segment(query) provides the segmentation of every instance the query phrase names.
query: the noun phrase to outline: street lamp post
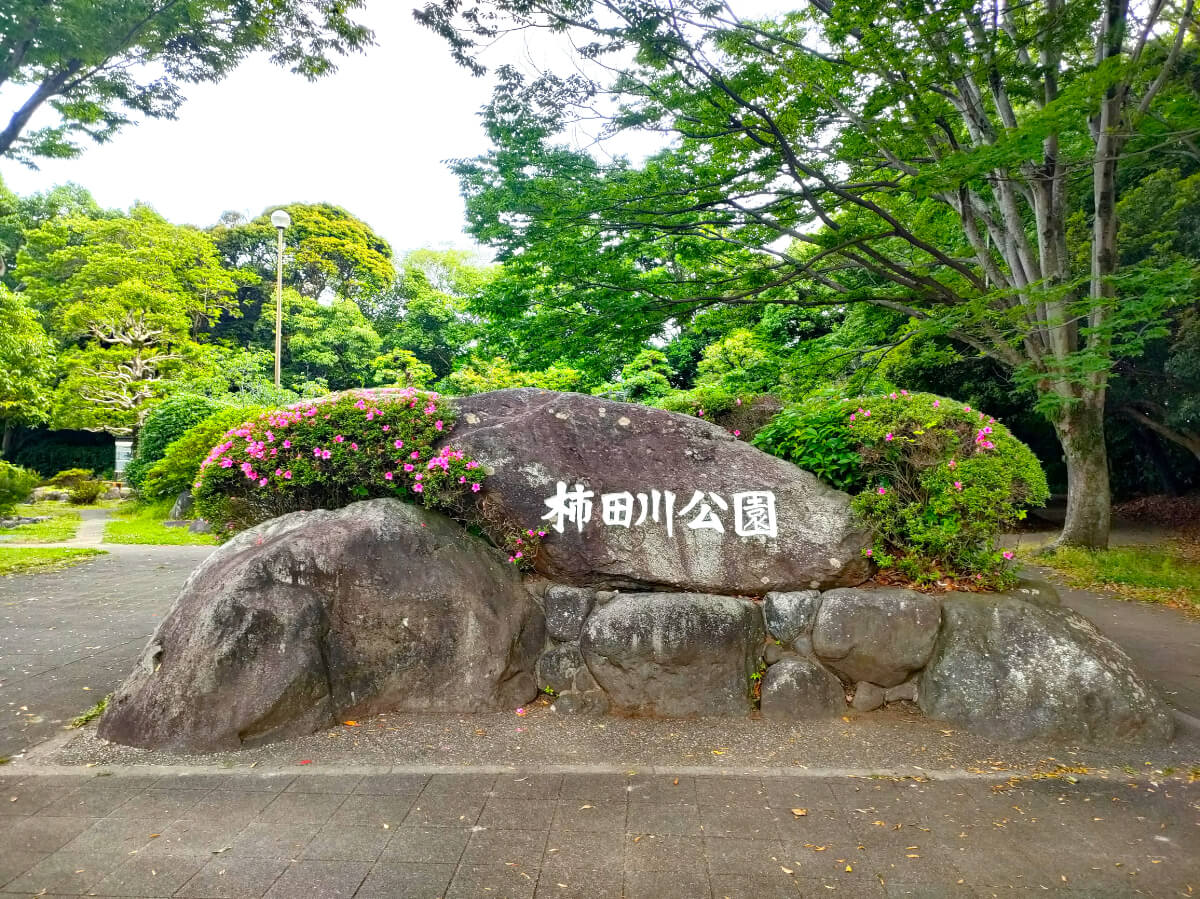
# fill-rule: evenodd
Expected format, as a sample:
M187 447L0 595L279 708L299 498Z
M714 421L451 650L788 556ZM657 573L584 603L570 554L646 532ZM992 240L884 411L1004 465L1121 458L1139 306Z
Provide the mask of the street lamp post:
M270 221L277 228L278 238L277 271L275 346L275 373L274 381L276 389L281 386L281 344L282 322L282 290L284 239L284 230L292 224L289 214L282 208L272 213Z

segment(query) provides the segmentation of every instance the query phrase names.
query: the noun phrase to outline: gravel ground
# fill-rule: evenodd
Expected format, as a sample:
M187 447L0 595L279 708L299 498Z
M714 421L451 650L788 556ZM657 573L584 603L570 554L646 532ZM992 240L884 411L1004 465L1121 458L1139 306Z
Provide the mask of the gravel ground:
M923 718L913 704L899 704L865 715L795 724L759 719L710 719L674 720L561 717L544 700L529 707L523 717L510 712L450 716L386 714L305 737L234 752L192 756L128 748L101 741L89 727L59 747L37 755L32 765L254 765L261 769L294 766L303 761L314 765L508 766L599 766L611 769L657 767L692 768L719 771L778 769L981 773L1050 771L1061 765L1095 769L1148 771L1167 769L1200 772L1200 740L1184 735L1167 747L1094 748L1045 744L998 744Z

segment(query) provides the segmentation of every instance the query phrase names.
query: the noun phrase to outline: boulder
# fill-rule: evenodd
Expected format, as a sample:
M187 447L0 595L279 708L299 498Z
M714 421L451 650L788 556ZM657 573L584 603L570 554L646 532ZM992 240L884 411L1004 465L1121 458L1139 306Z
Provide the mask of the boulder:
M869 682L861 681L856 686L853 699L851 704L854 709L860 711L871 711L882 707L885 702L885 692L883 688Z
M212 532L211 524L205 519L201 518L197 518L188 522L188 529L191 533L202 534L208 534Z
M751 711L751 675L757 671L765 633L760 609L754 603L731 597L691 593L627 593L595 609L584 624L581 645L587 667L611 701L613 708L626 713L678 717L701 715L745 715Z
M171 520L183 520L192 518L192 511L194 504L192 493L190 489L185 489L179 494L167 516Z
M884 697L886 703L891 703L899 701L916 701L918 694L917 678L913 678L899 685L887 688Z
M1127 655L1074 610L1031 602L1018 594L950 594L943 600L943 623L934 654L919 680L919 705L926 715L995 739L1012 740L1046 738L1098 743L1121 741L1164 742L1173 734L1173 713L1135 669Z
M572 587L564 585L553 585L547 589L544 602L547 632L552 639L575 643L579 641L582 626L595 600L595 591L585 588Z
M794 465L760 451L703 419L588 396L517 388L455 399L456 423L447 441L480 462L488 475L476 500L485 520L505 520L547 531L536 558L537 569L554 580L581 586L645 587L757 596L772 591L860 584L869 574L869 561L862 556L870 538L852 523L848 496L824 485Z
M867 589L834 589L823 594L812 632L812 648L817 657L848 681L867 681L882 687L889 687L902 683L910 673L923 667L933 651L940 621L940 604L937 598L909 590L894 588L871 588Z
M31 497L32 502L49 501L65 501L69 498L67 491L54 487L38 487L33 490Z
M536 664L537 686L542 689L548 689L560 694L574 688L575 674L581 669L586 670L584 660L578 647L573 645L562 645L549 648L541 655Z
M761 710L764 717L780 719L801 719L836 716L844 713L846 706L844 689L838 678L815 661L809 659L789 657L770 667L762 677Z
M219 548L192 574L131 675L114 695L98 726L102 738L140 747L186 751L220 751L308 733L344 720L389 710L445 709L456 712L510 707L530 699L537 688L531 671L546 634L540 611L500 553L446 518L391 498L356 503L340 510L292 513L251 528Z
M769 633L777 640L786 645L792 643L797 637L810 635L820 602L820 593L815 590L785 592L770 592L764 598L763 607L765 623Z

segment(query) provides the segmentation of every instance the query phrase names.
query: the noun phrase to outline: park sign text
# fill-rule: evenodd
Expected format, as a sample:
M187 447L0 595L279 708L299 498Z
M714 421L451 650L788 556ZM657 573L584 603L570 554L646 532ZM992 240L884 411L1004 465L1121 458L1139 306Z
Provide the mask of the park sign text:
M609 527L644 527L648 524L664 526L668 539L674 536L675 519L683 519L690 530L708 530L726 534L725 516L737 536L774 538L778 536L775 494L770 491L745 491L732 493L727 500L716 492L695 490L688 501L680 505L680 496L669 490L652 490L635 494L628 491L600 493L598 500L600 524ZM580 534L592 519L596 502L596 493L576 482L569 490L565 482L558 480L555 495L543 500L549 511L542 517L556 533L562 534L569 525L574 525Z

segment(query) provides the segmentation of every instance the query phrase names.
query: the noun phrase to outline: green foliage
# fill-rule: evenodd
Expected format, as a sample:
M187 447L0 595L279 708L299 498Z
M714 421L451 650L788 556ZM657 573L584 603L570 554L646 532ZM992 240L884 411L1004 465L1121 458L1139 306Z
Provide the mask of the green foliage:
M570 391L580 387L583 376L578 370L555 364L541 371L523 371L514 369L504 358L497 357L489 360L474 360L457 370L442 382L446 391L452 394L462 396L502 389L524 387L533 387L551 390Z
M601 385L592 389L591 394L607 396L627 402L638 402L652 404L668 395L672 390L669 378L672 373L670 365L666 357L660 350L643 349L627 364L623 367L618 381Z
M840 490L856 493L867 485L867 476L857 451L858 439L846 425L846 415L840 403L823 399L784 409L757 433L752 442L761 449L792 462Z
M100 143L110 140L121 128L142 117L174 119L184 99L182 88L185 84L220 81L250 54L265 53L271 61L311 80L335 71L333 57L361 50L372 42L372 32L349 19L349 12L364 5L360 0L332 3L292 0L262 4L232 4L223 0L180 0L164 4L139 0L90 0L84 3L7 0L0 49L11 112L4 114L6 128L0 134L0 156L26 161L77 156L82 151L75 138L85 136ZM51 111L47 124L29 130L31 116Z
M374 370L373 383L379 386L392 386L426 388L432 383L435 377L435 371L409 350L397 349L379 356L371 363Z
M103 714L107 707L112 694L110 693L81 714L70 721L70 727L76 729L85 726L93 720L97 719Z
M385 394L361 390L322 401L269 412L228 432L225 440L212 448L193 487L197 511L219 533L228 533L291 511L320 508L335 509L362 498L392 496L434 508L452 509L467 490L479 490L477 464L446 444L434 451L453 424L448 408L435 396L409 389Z
M77 483L68 490L68 501L74 505L93 505L105 490L104 482L97 480L84 480Z
M45 482L47 486L65 489L70 489L84 481L91 480L94 475L94 470L75 467L59 471Z
M222 408L189 429L167 446L161 458L148 468L138 491L141 497L151 500L175 499L182 491L191 488L197 477L202 463L208 455L212 447L219 443L226 432L249 419L255 418L267 410L254 407Z
M181 437L190 429L224 408L224 404L206 397L188 394L179 394L163 401L154 407L147 416L138 436L134 458L128 464L124 472L125 479L135 487L140 488L150 467L164 456L169 444Z
M32 471L0 460L0 513L10 513L15 505L27 499L39 480L38 475Z
M16 424L39 424L47 419L50 403L50 392L54 371L53 345L34 312L19 294L14 294L0 283L0 427Z
M715 414L730 412L738 405L739 399L745 400L721 385L700 385L690 390L673 392L660 399L655 405L668 411L694 415L698 417L711 417Z
M51 220L29 233L17 259L28 299L52 329L63 348L58 360L61 378L55 391L51 417L57 426L127 433L135 429L164 388L164 379L177 375L197 348L193 333L233 304L237 278L222 268L210 237L196 229L172 225L146 207L135 207L128 216L98 219L76 216Z
M852 504L857 514L876 533L875 560L884 568L896 567L903 576L919 583L962 578L984 586L1004 586L1014 577L996 543L1001 533L1024 516L1024 507L1043 505L1049 496L1044 474L1035 456L1001 424L964 404L931 394L902 392L848 401L819 398L785 411L755 437L760 448L805 467L823 468L830 483L857 493Z

